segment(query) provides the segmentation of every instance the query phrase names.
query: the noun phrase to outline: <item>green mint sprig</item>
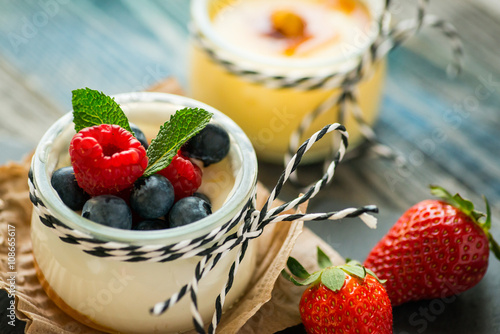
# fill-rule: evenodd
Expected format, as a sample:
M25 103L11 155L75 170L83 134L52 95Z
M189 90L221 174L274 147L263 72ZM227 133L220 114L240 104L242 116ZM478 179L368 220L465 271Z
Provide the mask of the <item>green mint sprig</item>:
M145 177L152 175L168 166L175 155L182 145L204 128L209 122L213 114L199 108L185 108L178 111L167 121L162 125L155 139L153 139L147 150L148 165L143 175ZM87 88L74 90L72 98L75 129L77 133L84 128L102 124L116 124L134 134L130 127L128 119L114 99L101 92Z
M110 97L101 92L87 88L74 90L72 92L72 99L74 123L76 132L78 132L84 128L102 124L116 124L134 134L130 127L128 120L124 113L118 104Z
M208 124L213 114L210 113L203 109L195 108L184 108L176 112L170 119L162 125L157 136L151 143L147 150L148 165L144 173L145 178L161 170L169 165L172 159L183 144L200 131Z

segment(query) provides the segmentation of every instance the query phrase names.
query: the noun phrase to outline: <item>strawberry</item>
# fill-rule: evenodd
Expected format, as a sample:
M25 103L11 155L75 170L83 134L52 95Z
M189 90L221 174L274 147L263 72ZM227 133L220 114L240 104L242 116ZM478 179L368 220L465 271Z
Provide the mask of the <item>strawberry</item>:
M302 321L307 333L311 334L328 333L377 333L381 334L392 333L392 309L389 298L381 282L370 270L364 268L359 262L349 261L344 265L334 267L328 257L318 247L318 264L322 269L311 274L295 259L290 257L287 263L290 272L302 280L296 279L283 270L283 275L296 285L309 285L302 295L299 305L299 309Z
M500 260L500 248L489 232L491 226L490 209L486 200L487 215L474 211L474 205L457 194L453 196L441 187L431 186L431 192L441 200L425 200L415 205L403 214L395 224L370 252L364 264L382 279L386 279L385 287L394 306L413 300L442 298L466 291L478 283L484 276L488 265L490 245L496 257Z

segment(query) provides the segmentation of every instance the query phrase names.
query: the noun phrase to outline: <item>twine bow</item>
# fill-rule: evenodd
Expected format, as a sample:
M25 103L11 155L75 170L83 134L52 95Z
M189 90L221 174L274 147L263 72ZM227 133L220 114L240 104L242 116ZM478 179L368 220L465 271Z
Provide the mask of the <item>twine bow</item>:
M358 208L348 208L336 212L301 214L303 213L287 214L282 213L299 205L314 197L324 186L332 180L336 166L344 157L348 143L348 134L343 126L338 123L326 126L304 142L289 162L260 212L255 209L255 194L240 216L245 216L244 221L235 233L226 236L218 241L202 259L196 267L194 276L191 282L182 287L178 293L170 297L167 301L156 304L151 310L152 314L159 315L171 308L189 292L191 299L191 311L195 328L200 333L205 333L204 324L198 309L197 291L199 281L209 273L211 269L235 247L241 246L230 269L227 282L217 298L215 304L215 312L208 330L209 333L214 333L222 314L222 310L226 296L233 284L235 275L248 247L249 241L260 236L267 225L284 221L302 220L306 221L327 220L337 220L345 218L359 217L371 228L376 228L376 219L368 213L378 212L376 206L366 206ZM322 178L314 184L302 195L293 200L271 209L272 203L276 200L283 186L296 170L304 154L319 140L325 135L336 130L341 133L341 145L334 159L330 164Z

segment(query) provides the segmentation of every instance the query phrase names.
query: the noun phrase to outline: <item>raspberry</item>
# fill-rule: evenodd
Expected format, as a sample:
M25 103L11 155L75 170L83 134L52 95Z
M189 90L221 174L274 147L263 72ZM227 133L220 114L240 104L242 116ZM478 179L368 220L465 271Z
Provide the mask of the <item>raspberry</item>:
M78 185L88 193L93 196L105 194L116 194L130 187L143 173L147 166L148 162L145 149L141 144L131 133L117 125L103 124L83 129L74 136L70 144L69 151Z
M158 173L166 177L173 185L175 194L175 202L182 198L193 195L201 185L202 179L202 172L200 168L179 152L178 152L169 165Z

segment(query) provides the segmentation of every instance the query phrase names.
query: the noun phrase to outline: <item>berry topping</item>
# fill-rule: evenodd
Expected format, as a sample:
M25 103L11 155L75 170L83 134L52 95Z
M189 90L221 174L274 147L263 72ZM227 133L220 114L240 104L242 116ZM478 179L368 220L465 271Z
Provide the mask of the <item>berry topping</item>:
M138 223L133 229L136 230L141 230L145 231L150 230L155 230L166 229L170 226L168 226L168 222L166 220L158 219L154 219L152 220L145 220Z
M57 170L52 174L51 181L52 186L57 192L62 201L70 208L73 210L81 210L85 203L90 197L82 188L78 186L73 169L70 165L69 167L64 167Z
M193 195L200 186L202 181L202 171L197 165L192 163L188 158L179 153L178 153L167 167L157 173L164 176L172 183L175 193L175 200L177 201L185 197Z
M228 154L230 146L230 139L228 134L221 126L213 124L207 124L207 126L183 145L181 149L182 154L190 158L195 158L203 161L205 167L222 160Z
M161 217L167 214L174 202L174 188L168 179L161 175L156 174L146 178L139 178L134 184L130 197L130 205L133 210L142 217L148 219L153 219Z
M176 202L170 211L168 218L169 218L170 227L177 227L187 225L194 222L206 217L211 214L211 205L202 199L194 196L189 196L191 197L186 197Z
M148 141L145 135L140 128L136 125L132 123L130 123L131 130L132 130L136 138L143 146L146 149L146 151L149 145Z
M132 214L130 209L124 200L114 195L102 195L91 198L87 201L83 207L81 216L100 224L121 229L131 229L132 225Z
M117 125L102 124L83 129L74 136L70 144L69 152L79 186L92 196L107 194L116 194L132 185L143 173L147 166L148 162L145 149L137 139L129 132Z

